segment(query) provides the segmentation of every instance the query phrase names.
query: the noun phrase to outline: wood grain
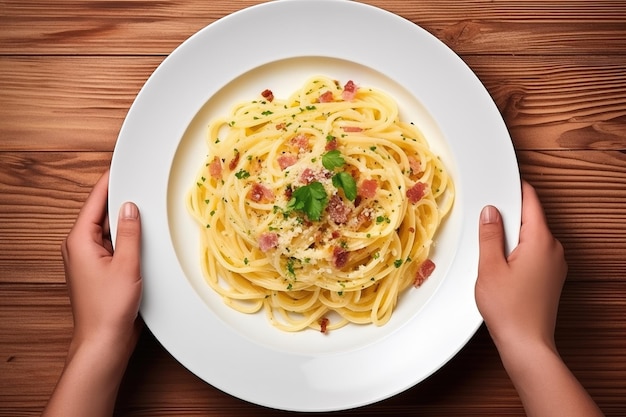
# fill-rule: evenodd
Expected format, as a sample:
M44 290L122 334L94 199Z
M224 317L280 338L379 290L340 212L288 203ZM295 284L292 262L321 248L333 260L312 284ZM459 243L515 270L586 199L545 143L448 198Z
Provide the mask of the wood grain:
M623 280L626 275L626 206L626 153L617 151L527 151L517 151L522 176L536 187L548 218L549 224L557 238L563 243L570 267L569 274L572 280Z
M8 282L64 282L64 277L60 254L60 245L74 223L76 216L96 181L109 166L111 153L86 152L82 153L28 152L20 153L0 152L0 284Z
M167 54L192 34L221 17L248 6L263 2L246 0L213 2L159 1L84 1L78 0L50 1L34 1L4 0L0 16L2 53L19 55L80 54L126 55ZM492 2L485 1L441 2L436 0L418 1L398 1L370 0L365 2L391 11L423 27L458 52L485 55L530 54L559 55L595 53L599 50L610 49L615 54L625 54L626 25L626 5L621 1L526 1L522 4L515 0Z
M123 121L138 92L162 59L158 57L0 57L0 105L4 110L0 114L0 151L35 149L41 150L112 151ZM568 149L626 150L626 56L597 56L591 61L586 57L494 57L473 56L465 57L466 62L482 81L501 112L517 149Z
M0 115L0 150L72 150L112 151L125 116L140 89L162 59L150 57L131 58L127 57L47 57L0 57L0 106L4 109Z
M71 337L72 318L64 285L44 284L40 285L3 285L0 295L0 317L12 317L18 320L0 320L0 374L0 404L7 409L19 409L23 407L42 408L64 363L64 353ZM626 307L626 289L618 283L569 282L563 293L556 339L564 359L600 405L608 409L626 396L626 387L622 381L626 368L626 340L621 336L626 328L626 317L620 314ZM418 415L429 416L454 415L524 415L516 393L508 381L487 332L482 327L461 352L437 373L403 394L366 408L339 413L345 415L375 416L380 415ZM136 354L132 359L120 393L119 414L128 416L147 415L293 415L297 413L283 413L244 403L212 388L185 369L161 347L145 328ZM486 405L483 400L486 391L492 400ZM626 408L615 406L614 410L623 412ZM33 314L22 315L26 308ZM582 341L577 335L587 335Z

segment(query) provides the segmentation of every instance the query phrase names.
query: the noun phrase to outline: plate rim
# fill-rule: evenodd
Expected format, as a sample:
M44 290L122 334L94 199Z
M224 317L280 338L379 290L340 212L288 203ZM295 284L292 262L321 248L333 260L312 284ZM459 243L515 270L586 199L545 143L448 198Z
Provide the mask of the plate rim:
M457 84L470 82L479 102L488 106L489 117L495 124L495 131L505 136L499 145L509 154L504 159L515 163L514 168L498 165L510 170L507 174L512 178L515 191L507 197L512 198L503 214L509 247L513 247L517 241L521 216L521 197L520 182L516 157L508 131L495 104L482 84L468 66L447 46L416 24L383 9L361 3L343 0L281 0L256 5L237 11L210 24L194 34L173 51L159 66L148 79L138 94L121 128L112 158L109 199L109 209L112 239L116 237L117 208L123 201L132 200L135 196L128 188L128 180L124 174L130 164L125 154L133 137L143 129L137 125L137 112L143 111L146 103L164 93L158 92L159 82L171 76L175 61L184 59L190 45L205 41L218 33L227 32L236 24L272 14L306 10L311 11L313 7L326 7L335 8L335 12L346 10L400 26L393 26L403 32L414 33L416 39L438 46L436 51L445 62L456 62L455 70L463 77ZM370 404L395 395L422 381L450 360L473 336L483 321L474 305L468 313L470 325L465 329L462 344L456 343L454 349L448 349L446 355L439 358L439 363L415 379L404 375L400 383L383 391L371 392L372 387L359 387L359 391L343 399L334 397L332 392L326 397L316 397L313 404L303 404L287 400L283 396L271 397L271 393L263 392L264 396L252 394L245 389L235 388L237 379L249 375L237 373L227 377L199 371L190 357L200 354L196 348L184 348L184 343L194 344L194 338L189 336L182 342L169 342L164 334L172 327L171 323L165 326L152 320L150 311L154 306L149 297L142 300L141 310L147 325L162 345L182 364L209 384L238 398L267 407L293 411L336 411ZM305 373L315 373L310 364L326 369L332 364L345 359L345 353L315 358L271 352L265 349L264 353L270 360L285 362L294 369L302 372L303 378L312 378ZM240 342L239 336L221 324L214 322L227 341ZM476 234L478 219L477 207L468 207L472 212L472 221L476 224L463 230L467 234ZM204 98L183 94L183 99L189 99L189 108L200 108ZM152 224L157 216L141 205L142 221ZM166 173L155 173L157 183L168 184L169 168ZM388 339L376 344L378 348L397 349ZM169 152L173 158L177 144L168 144L164 152ZM411 341L405 330L396 340ZM199 306L191 306L189 314L200 313ZM287 57L280 54L268 55L268 59L278 59ZM176 268L170 265L165 272L176 273ZM170 243L164 243L165 250L174 251ZM475 273L465 265L465 270L457 273ZM428 303L427 308L439 310L438 306ZM499 197L488 203L496 203L503 199ZM144 292L149 295L154 293L149 288ZM323 403L328 396L332 397L332 401ZM313 385L320 383L317 381L306 381ZM150 280L144 278L144 288ZM316 387L317 391L324 392L324 388ZM157 112L156 117L168 115ZM228 74L221 74L224 81ZM474 257L478 252L473 247ZM169 263L174 260L168 255ZM186 291L187 297L194 297ZM167 202L161 201L166 208ZM465 192L462 185L460 191Z

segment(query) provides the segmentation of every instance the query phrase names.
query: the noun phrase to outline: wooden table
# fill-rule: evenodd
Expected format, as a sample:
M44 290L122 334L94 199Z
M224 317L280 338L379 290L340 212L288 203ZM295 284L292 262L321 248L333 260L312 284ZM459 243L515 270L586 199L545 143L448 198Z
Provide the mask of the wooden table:
M1 0L0 5L0 416L31 416L40 413L62 369L72 323L59 247L93 184L109 164L120 126L139 89L162 60L191 34L227 14L259 2L250 0L179 1ZM620 0L610 1L541 0L517 1L368 0L418 24L447 44L473 69L492 95L511 133L523 177L535 185L544 204L550 226L565 247L570 269L563 293L557 329L557 342L564 359L608 416L626 416L626 3ZM523 415L521 404L500 363L497 353L483 326L461 352L433 376L417 386L387 401L337 414L365 416L452 416ZM129 367L119 398L117 415L253 416L290 415L249 404L216 390L191 374L167 353L146 329Z

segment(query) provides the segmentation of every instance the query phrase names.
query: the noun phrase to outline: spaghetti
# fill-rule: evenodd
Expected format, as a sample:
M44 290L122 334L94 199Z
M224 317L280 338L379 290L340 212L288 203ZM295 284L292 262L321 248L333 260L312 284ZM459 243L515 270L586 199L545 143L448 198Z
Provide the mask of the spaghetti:
M187 208L201 227L202 269L207 283L234 309L248 314L264 310L269 321L280 330L295 331L312 328L325 332L351 323L384 325L389 320L401 294L409 287L421 285L435 267L429 256L435 233L452 206L454 198L453 183L440 159L434 154L418 128L399 120L397 104L384 92L371 88L358 87L352 80L343 85L327 77L315 76L286 100L275 98L270 90L266 90L255 100L238 104L227 117L215 120L209 125L207 159L188 195Z

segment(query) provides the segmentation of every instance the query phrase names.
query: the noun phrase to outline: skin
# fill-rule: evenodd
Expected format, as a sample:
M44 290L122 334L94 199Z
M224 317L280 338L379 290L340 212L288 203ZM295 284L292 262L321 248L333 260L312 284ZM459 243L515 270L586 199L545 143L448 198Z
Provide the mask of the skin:
M479 240L480 254L478 276L475 291L477 305L500 355L502 362L518 393L529 417L549 416L590 417L603 415L597 406L560 357L556 347L554 336L559 299L567 272L562 244L551 235L537 194L530 184L523 182L522 226L518 245L509 256L505 255L504 234L501 216L496 208L489 206L483 209L480 219Z
M550 234L540 202L533 188L524 181L523 192L522 223L519 244L509 256L505 255L502 219L496 208L488 206L481 213L479 235L480 258L475 294L477 304L501 357L503 364L519 394L528 416L533 417L542 416L595 417L603 414L561 359L555 345L554 334L558 304L567 269L561 244ZM136 345L141 326L138 314L142 284L140 267L141 229L138 207L126 202L120 209L115 253L110 242L106 208L108 177L107 171L94 187L62 247L62 252L74 321L74 329L64 369L42 417L112 416L121 381L130 357Z
M140 269L140 240L141 228L138 208L132 202L121 206L115 253L110 240L106 207L109 175L107 171L94 187L78 216L75 224L62 245L62 251L74 322L74 329L64 369L42 416L91 417L112 415L118 390L129 359L137 343L141 325L138 314L142 285Z

